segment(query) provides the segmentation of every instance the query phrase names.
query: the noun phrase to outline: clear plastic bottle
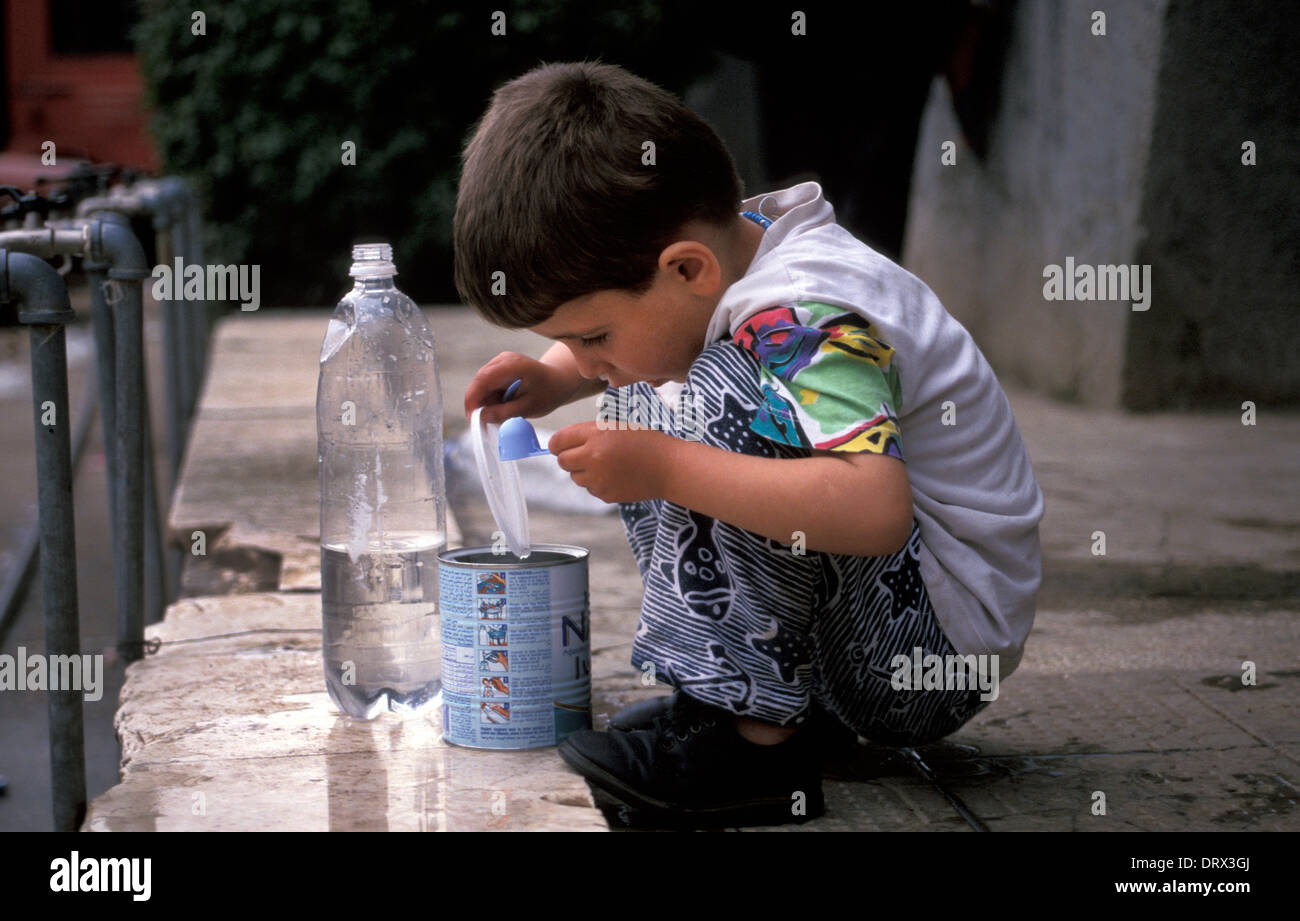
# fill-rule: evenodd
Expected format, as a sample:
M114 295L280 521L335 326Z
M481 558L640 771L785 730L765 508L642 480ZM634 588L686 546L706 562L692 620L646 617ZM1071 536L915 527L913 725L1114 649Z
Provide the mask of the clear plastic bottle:
M443 460L442 400L432 331L419 307L394 287L395 268L388 243L353 247L353 289L340 301L329 324L321 351L317 398L318 456L320 480L324 664L327 689L342 712L369 720L385 709L414 714L433 704L440 689L441 654L438 618L438 555L446 546L446 505Z

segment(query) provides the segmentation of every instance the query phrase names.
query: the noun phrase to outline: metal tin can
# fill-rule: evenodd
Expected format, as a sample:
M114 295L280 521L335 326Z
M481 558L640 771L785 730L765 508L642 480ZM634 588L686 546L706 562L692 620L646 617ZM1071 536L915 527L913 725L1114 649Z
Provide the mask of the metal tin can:
M591 728L591 700L587 550L574 545L536 544L525 560L484 546L449 550L438 554L442 654L443 732L445 741L462 746L495 749L522 749L556 745L574 731Z

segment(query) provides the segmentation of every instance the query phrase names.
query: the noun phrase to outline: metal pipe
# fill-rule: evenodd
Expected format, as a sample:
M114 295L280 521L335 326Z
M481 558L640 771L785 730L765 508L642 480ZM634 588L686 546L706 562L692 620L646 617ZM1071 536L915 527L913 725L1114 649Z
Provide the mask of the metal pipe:
M115 587L127 578L123 544L119 538L123 526L118 505L119 483L121 471L116 444L116 350L113 313L106 295L108 263L97 260L88 254L81 262L89 287L95 345L99 403L101 418L101 431L106 464L106 479Z
M120 474L116 484L119 515L117 538L123 547L125 577L116 586L119 623L119 653L129 662L143 655L144 520L144 427L142 421L142 398L144 393L142 280L149 275L144 250L131 231L127 217L113 212L96 212L89 224L89 254L97 262L107 262L110 282L119 282L110 301L115 312L115 442Z
M107 472L110 531L113 536L112 544L115 586L131 580L130 569L126 558L127 546L119 537L126 524L120 519L118 501L124 486L120 483L121 467L119 463L116 430L116 341L112 308L106 299L108 263L89 254L82 260L90 290L96 349L97 378ZM156 495L153 489L152 443L146 425L145 434L145 456L148 462L144 471L144 599L146 623L160 621L168 596Z
M187 420L193 417L203 385L205 368L205 346L208 304L205 298L191 305L189 311L187 352L190 366L190 387ZM201 230L197 197L189 185L182 180L176 179L182 194L180 212L177 219L184 241L182 251L189 264L204 265L198 238Z
M175 300L171 303L174 319L174 339L177 394L183 434L188 434L193 389L194 369L189 347L191 337L192 315L196 305L185 298L182 288L184 275L178 272L174 280ZM173 264L176 257L180 257L184 266L188 268L184 225L178 222L171 222L163 229L155 229L159 237L167 236ZM183 454L183 446L177 454Z
M148 394L148 376L145 367L147 358L142 339L141 350L140 400L141 408L144 510L144 587L145 623L154 623L162 620L166 605L170 599L167 568L164 559L165 548L161 534L153 444L151 412ZM169 452L176 451L181 439L180 431L169 426ZM167 331L168 308L173 305L164 303L164 336ZM164 362L170 360L173 350L164 343ZM175 401L170 396L170 386L165 386L169 405ZM173 582L179 585L179 574ZM141 329L143 329L143 315L141 311ZM105 393L117 393L114 388ZM158 243L161 247L165 233Z
M210 304L205 301L199 305L197 331L195 375L196 384L195 397L196 401L201 394L206 379L207 355L212 318ZM188 260L197 265L206 265L203 252L201 203L196 192L191 187L188 201L187 218L187 238L189 247Z
M182 380L182 355L179 314L182 308L173 298L161 301L163 329L165 387L164 391L166 415L169 473L169 482L174 484L178 476L186 433L185 410ZM160 264L170 265L173 257L172 237L169 229L156 230L156 248ZM173 294L182 280L173 278Z
M180 335L184 373L184 415L188 432L197 397L200 369L196 348L198 333L201 324L200 313L204 308L206 301L201 298L196 301L187 301L182 304ZM183 216L173 226L177 252L183 256L187 265L198 265L191 261L191 248L188 223Z
M86 228L56 228L48 226L40 229L20 229L0 231L0 246L12 252L19 252L37 256L43 259L49 259L61 254L76 254L84 251L86 244Z
M144 451L144 480L143 485L145 507L144 560L145 600L146 623L154 623L162 621L167 602L171 597L168 592L167 573L164 558L164 547L160 526L156 487L154 454L152 444L151 421L146 374L141 377L146 386L141 395Z
M193 355L197 323L191 319L185 305L174 298L162 302L167 433L168 481L168 509L174 494L197 390L199 369ZM159 262L170 266L175 256L189 260L188 245L184 239L189 226L187 211L192 201L187 184L177 177L138 181L127 191L114 190L113 194L81 201L77 214L110 213L150 216L155 230ZM166 547L159 529L157 482L153 459L147 395L143 401L146 518L145 549L146 602L149 610L148 622L160 619L172 586L178 592L181 581L182 555L179 550ZM173 279L175 286L183 286L183 275Z
M192 257L189 240L189 224L186 213L190 205L191 197L186 183L177 177L165 177L155 180L147 180L137 183L141 196L153 205L155 233L169 236L169 252L172 259L179 256L186 265L200 265ZM196 398L198 369L196 357L193 353L197 313L203 301L192 303L179 296L176 298L175 325L179 393L183 435L187 435ZM179 291L184 278L173 278L175 291ZM178 463L174 472L180 471Z
M40 533L46 656L80 656L75 553L75 536L66 353L64 324L74 319L63 278L43 260L30 254L0 250L0 301L19 303L19 320L30 327ZM54 830L76 831L85 815L86 802L84 735L81 690L66 687L48 691Z
M190 429L206 379L207 355L211 322L211 306L205 299L192 306L194 314L190 327L192 338L191 352L192 384L191 400L186 413L186 431ZM197 193L190 184L182 182L184 193L184 210L185 248L183 253L187 264L205 266L202 236L201 203ZM181 590L184 552L178 548L172 548L169 553L168 562L178 598ZM178 467L171 482L176 483L180 472Z
M78 204L77 213L83 216L93 213L113 213L150 216L156 236L159 262L170 267L177 255L189 264L200 264L191 260L183 239L188 226L185 213L191 198L187 184L176 176L137 181L129 190L86 199ZM176 298L162 303L164 326L164 358L167 380L164 394L167 402L168 450L172 489L177 478L197 389L197 371L192 354L193 324L182 298ZM184 283L183 277L175 277L173 291L179 291Z
M138 192L133 187L131 191L125 191L119 185L110 195L90 196L78 202L76 210L77 217L87 217L97 212L108 211L134 216L148 213L154 204Z

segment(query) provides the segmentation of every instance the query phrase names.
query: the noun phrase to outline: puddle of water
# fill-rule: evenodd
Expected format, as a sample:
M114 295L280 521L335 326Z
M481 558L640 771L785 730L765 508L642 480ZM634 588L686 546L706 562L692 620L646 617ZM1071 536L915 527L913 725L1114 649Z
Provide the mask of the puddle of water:
M1235 692L1244 690L1255 691L1276 687L1278 684L1268 682L1251 685L1241 683L1242 675L1238 673L1215 676L1200 679L1203 686ZM1283 673L1270 672L1267 674L1281 674Z

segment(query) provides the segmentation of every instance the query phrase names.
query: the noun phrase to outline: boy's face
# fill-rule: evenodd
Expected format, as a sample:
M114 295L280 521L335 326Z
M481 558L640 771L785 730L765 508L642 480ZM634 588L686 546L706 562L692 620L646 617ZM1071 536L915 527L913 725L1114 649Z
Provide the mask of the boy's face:
M676 242L662 253L653 286L641 297L619 290L603 290L565 303L546 321L529 329L539 334L565 343L573 355L579 372L586 378L603 378L616 388L642 381L658 386L670 380L685 382L687 371L703 349L705 332L723 290L723 269L710 247L695 241Z
M564 342L572 353L579 372L586 378L604 378L611 386L619 387L642 381L658 386L669 380L685 380L686 372L699 353L703 338L703 327L695 332L689 315L684 315L679 301L657 295L656 284L642 298L617 290L605 290L564 303L548 321L531 328L534 332Z

